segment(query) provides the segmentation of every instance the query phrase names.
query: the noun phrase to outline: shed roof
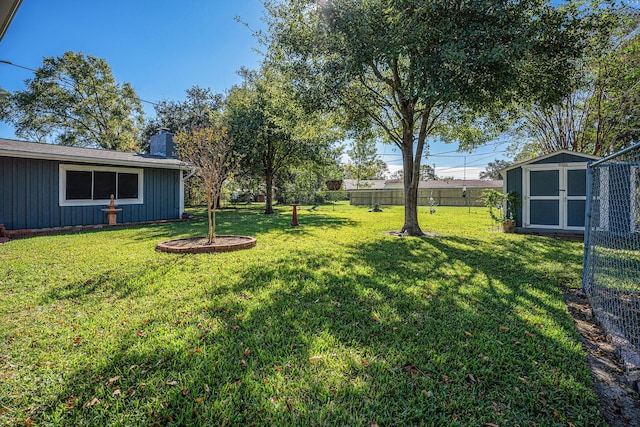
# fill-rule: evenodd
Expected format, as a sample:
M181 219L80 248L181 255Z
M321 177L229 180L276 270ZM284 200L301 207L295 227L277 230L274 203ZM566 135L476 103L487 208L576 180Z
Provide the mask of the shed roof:
M430 180L428 181L420 181L419 188L429 189L454 188L460 188L464 187L471 188L485 188L489 187L502 188L504 182L500 180L493 181L487 180ZM384 180L361 180L357 186L357 181L352 179L344 179L345 191L359 191L380 190L403 189L404 185L402 179Z
M84 163L99 163L113 165L173 169L187 168L180 160L136 153L63 146L59 145L20 141L0 138L0 156L65 161Z
M561 154L567 154L578 157L583 157L585 162L599 160L600 157L593 155L578 152L565 149L561 149L547 154L542 155L519 162L511 165L505 168L500 170L501 174L510 170L529 164L541 161L554 156Z

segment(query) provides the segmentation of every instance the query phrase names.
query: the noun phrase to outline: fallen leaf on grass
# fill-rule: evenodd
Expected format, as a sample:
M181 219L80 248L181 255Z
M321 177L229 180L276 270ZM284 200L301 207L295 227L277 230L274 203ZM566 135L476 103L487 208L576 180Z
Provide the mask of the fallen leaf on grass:
M524 333L527 337L532 338L536 336L534 334L527 331L524 331Z
M204 399L204 397L197 397L199 398L195 398L194 401L197 403L203 403Z
M200 348L195 348L197 349L193 349L188 351L188 355L190 356L196 353L201 353L202 351L202 349Z
M175 386L179 383L175 380L168 380L166 383L166 384L171 386Z
M246 348L243 352L243 356L248 357L251 353L250 348Z
M243 358L239 363L240 366L242 367L246 366L247 363Z
M499 427L499 425L494 423L485 423L484 422L483 427Z
M112 397L115 397L121 395L121 390L119 389L117 389L112 393Z
M363 358L361 361L361 363L364 367L368 367L370 365L368 361L367 360Z
M472 338L473 336L473 334L467 331L464 331L464 333L467 337Z
M91 401L85 403L84 406L85 408L92 407L100 403L100 400L94 397Z
M500 326L499 329L502 332L509 332L510 329L508 327L504 326Z
M144 334L144 330L137 330L136 333L137 336L143 336Z
M317 355L315 356L311 356L309 359L310 362L313 363L321 361L323 358L323 356Z
M379 427L378 423L376 421L372 421L374 422L371 422L370 427Z
M66 400L65 406L68 408L72 408L75 404L76 398L72 396ZM0 413L2 413L1 410Z
M427 391L428 390L422 390L422 393L425 397L430 399L433 398L434 395L432 391L431 390Z
M107 381L106 386L109 387L113 385L113 383L117 382L121 377L122 376L116 376L111 378Z
M421 373L420 369L414 364L410 363L406 363L402 368L404 372L407 372L411 374L411 375L415 375Z
M25 426L29 427L33 426L33 422L30 417L25 420Z

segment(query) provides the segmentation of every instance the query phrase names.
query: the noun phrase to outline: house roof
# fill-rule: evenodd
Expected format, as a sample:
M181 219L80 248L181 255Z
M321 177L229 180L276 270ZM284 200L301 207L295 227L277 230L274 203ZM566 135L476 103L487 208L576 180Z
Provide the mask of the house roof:
M186 169L185 165L178 159L166 158L144 154L74 147L13 140L0 138L0 156L63 161L85 163L97 163L122 166L145 167L171 169Z
M516 168L520 167L524 165L536 162L541 161L559 154L567 154L580 157L584 157L585 161L596 160L602 159L601 157L569 150L565 149L561 149L547 154L542 155L519 162L511 165L499 171L501 174L510 170Z
M504 182L500 180L493 181L487 180L431 180L427 181L420 181L419 188L429 189L454 188L485 188L489 187L502 188ZM379 190L402 189L404 188L403 180L399 179L389 180L360 180L358 185L357 181L352 179L344 179L345 191L358 191Z
M8 0L0 2L0 39L1 41L5 33L9 26L12 19L19 7L22 0Z

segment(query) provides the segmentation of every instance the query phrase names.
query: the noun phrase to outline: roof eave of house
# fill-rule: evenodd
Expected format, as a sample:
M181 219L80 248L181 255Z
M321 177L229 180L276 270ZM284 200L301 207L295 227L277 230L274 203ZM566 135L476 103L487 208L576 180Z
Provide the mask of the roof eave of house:
M15 150L9 150L5 149L0 151L0 156L26 158L44 160L52 160L83 163L104 163L116 166L143 167L166 169L177 169L188 170L191 168L181 162L176 161L172 162L152 162L140 160L107 159L95 157L97 158L59 154L41 153L26 152Z
M20 5L22 0L8 0L1 5L0 6L0 41L1 41L7 30L12 20Z

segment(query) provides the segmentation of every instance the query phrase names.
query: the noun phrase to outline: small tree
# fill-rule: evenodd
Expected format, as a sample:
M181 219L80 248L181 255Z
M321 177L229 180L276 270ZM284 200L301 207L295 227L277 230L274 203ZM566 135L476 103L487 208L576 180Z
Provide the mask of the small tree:
M206 128L196 129L185 132L179 132L174 139L176 149L181 160L190 165L201 179L207 199L208 219L208 236L207 244L215 243L215 217L223 184L227 178L231 178L238 166L239 156L232 151L233 139L228 135L226 126L214 125Z

